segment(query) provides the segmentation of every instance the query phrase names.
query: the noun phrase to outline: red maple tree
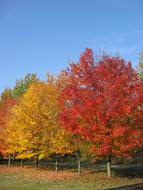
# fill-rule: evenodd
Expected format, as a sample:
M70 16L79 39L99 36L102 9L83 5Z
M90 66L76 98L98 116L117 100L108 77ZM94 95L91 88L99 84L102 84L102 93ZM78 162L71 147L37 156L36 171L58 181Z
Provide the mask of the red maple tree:
M106 56L102 56L101 59L96 62L94 58L92 50L87 48L80 58L79 63L75 64L71 64L67 71L67 74L69 78L69 83L63 90L60 101L61 107L61 113L60 118L66 129L75 134L79 134L84 138L92 142L92 151L94 151L97 157L107 157L107 167L108 177L112 176L111 175L110 169L111 165L111 160L113 156L124 157L128 157L132 155L133 151L136 147L142 146L142 139L143 127L142 117L143 111L142 107L143 101L143 86L135 70L131 66L131 62L127 63L119 57Z
M10 111L12 107L13 106L14 106L16 102L15 99L11 98L13 97L9 97L7 98L6 98L0 102L0 154L3 156L7 155L6 154L6 147L7 147L5 142L6 138L5 130L6 126L8 120L10 115Z

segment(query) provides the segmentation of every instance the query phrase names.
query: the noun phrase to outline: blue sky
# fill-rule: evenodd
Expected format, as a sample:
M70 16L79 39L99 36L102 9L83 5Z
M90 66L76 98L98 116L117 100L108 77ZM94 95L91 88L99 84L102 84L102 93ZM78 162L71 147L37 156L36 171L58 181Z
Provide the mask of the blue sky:
M36 72L41 79L45 79L47 71L55 74L67 67L70 61L77 61L81 52L87 47L91 47L96 54L102 53L103 51L112 54L118 54L127 60L131 60L135 68L138 62L139 54L143 49L143 0L0 0L0 93L6 86L13 87L17 78L20 79L27 73Z

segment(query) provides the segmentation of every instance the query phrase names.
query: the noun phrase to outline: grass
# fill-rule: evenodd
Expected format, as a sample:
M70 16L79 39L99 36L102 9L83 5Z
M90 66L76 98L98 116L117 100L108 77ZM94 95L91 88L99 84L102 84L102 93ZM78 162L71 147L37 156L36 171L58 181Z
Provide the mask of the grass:
M111 179L107 179L105 171L103 171L99 170L95 172L92 170L83 170L82 173L81 177L77 177L77 175L74 170L73 172L72 170L68 171L61 171L57 174L53 171L46 169L40 169L36 170L32 168L27 167L21 168L16 166L12 166L8 168L7 166L2 166L1 164L0 169L0 190L60 190L95 190L99 190L108 189L112 187L115 187L126 186L130 184L136 184L143 183L143 168L139 167L135 167L116 169L114 168L113 173L114 171L114 177Z

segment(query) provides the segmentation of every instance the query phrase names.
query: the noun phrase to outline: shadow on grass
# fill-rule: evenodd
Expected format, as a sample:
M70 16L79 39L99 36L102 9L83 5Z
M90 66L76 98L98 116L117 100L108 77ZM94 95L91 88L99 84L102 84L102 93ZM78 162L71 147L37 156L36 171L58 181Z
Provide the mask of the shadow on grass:
M113 168L114 175L118 177L126 177L131 179L132 177L132 179L137 178L143 178L143 166L139 165L141 166L134 166L119 168Z
M104 189L107 190L143 190L143 183L139 183L141 184L136 184L123 186L114 188Z
M112 166L112 168L113 176L117 177L133 179L136 178L143 178L143 165L139 164L133 165L126 165L120 164L122 165L116 165ZM106 166L104 162L103 163L101 162L95 164L93 163L85 162L81 162L81 170L85 170L87 171L86 173L92 174L104 171L105 173L106 171ZM77 163L75 162L58 162L58 170L60 171L64 171L77 172ZM49 170L54 171L55 169L55 164L54 160L49 160L51 161L39 161L39 168L37 169L45 170ZM25 160L24 163L24 167L26 167L35 168L35 164L33 160ZM20 166L20 160L14 160L16 161L11 161L11 165L14 166ZM7 164L8 161L2 161L4 162L0 162L0 164L4 165L8 165ZM70 161L69 159L68 161Z

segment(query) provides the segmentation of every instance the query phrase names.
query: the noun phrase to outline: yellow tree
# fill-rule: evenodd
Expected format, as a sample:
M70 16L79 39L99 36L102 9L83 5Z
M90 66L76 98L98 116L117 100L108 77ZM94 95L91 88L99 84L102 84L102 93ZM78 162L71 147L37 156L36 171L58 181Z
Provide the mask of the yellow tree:
M11 114L7 123L7 125L6 129L5 134L7 137L6 141L7 147L7 153L12 154L10 153L14 153L16 157L17 158L21 158L21 166L23 166L23 159L25 158L29 158L34 155L33 154L32 150L30 150L30 146L28 145L29 141L29 140L27 137L27 127L24 120L22 120L22 110L20 106L20 103L19 103L13 107L11 111Z
M38 81L34 83L31 86L24 95L20 99L18 104L13 108L12 113L11 119L10 119L8 124L7 129L9 136L8 141L9 147L9 151L15 151L18 153L17 156L19 158L29 158L35 156L37 165L38 165L38 158L39 158L46 154L46 151L48 151L49 139L47 134L47 136L46 143L44 137L46 133L49 134L49 130L47 127L47 110L45 109L47 105L46 104L48 103L47 98L47 86L44 82Z
M37 81L31 85L27 91L21 98L16 106L12 110L12 114L7 126L8 142L10 152L17 152L17 157L22 159L25 158L36 157L36 164L38 168L38 159L42 158L54 153L57 154L63 154L71 152L75 149L72 143L70 134L67 134L65 130L60 126L59 119L59 109L58 100L60 93L61 85L63 82L63 77L61 76L57 79L50 75L49 74L47 82Z
M47 85L49 89L49 93L50 103L49 108L48 110L52 113L51 116L52 132L50 137L51 151L54 155L55 154L55 170L57 173L58 169L58 159L57 161L58 155L62 155L71 153L77 150L77 146L74 144L73 139L73 135L66 131L64 127L62 125L59 119L60 110L59 99L62 90L68 82L68 78L66 77L65 73L61 73L57 78L55 76L55 78L51 75L49 74L48 76Z

